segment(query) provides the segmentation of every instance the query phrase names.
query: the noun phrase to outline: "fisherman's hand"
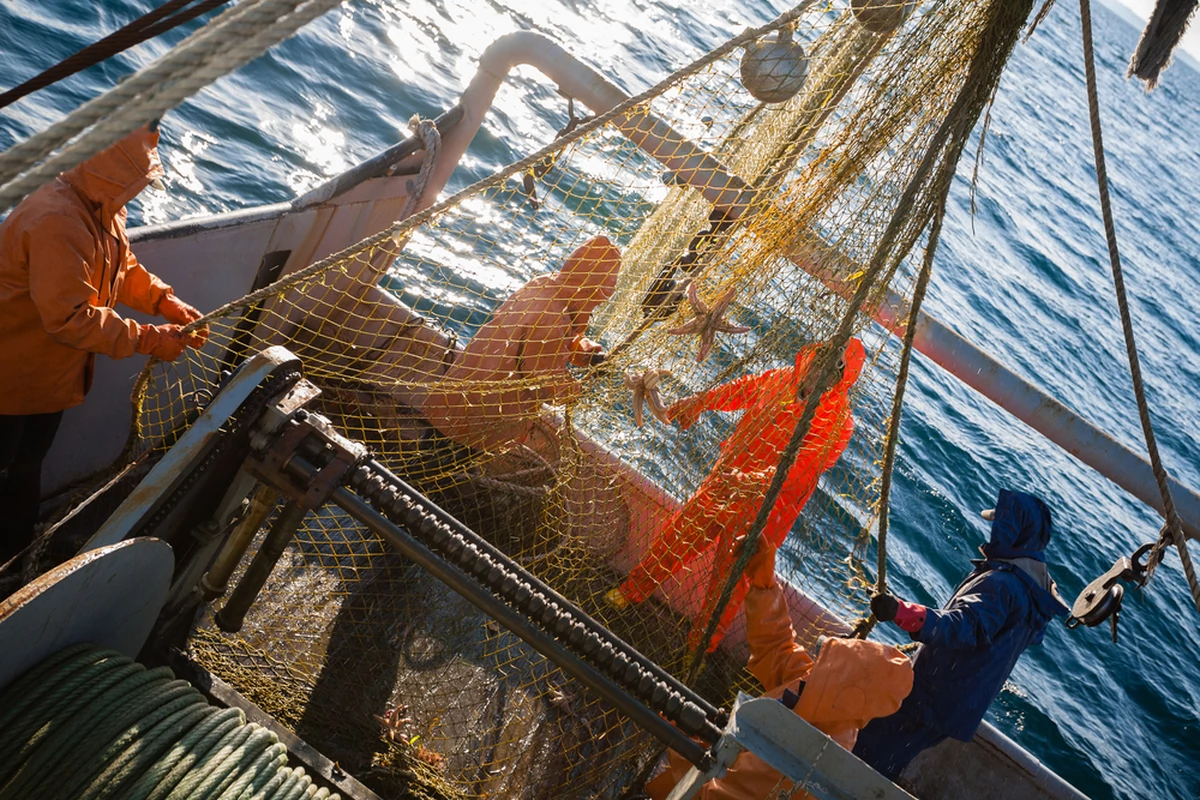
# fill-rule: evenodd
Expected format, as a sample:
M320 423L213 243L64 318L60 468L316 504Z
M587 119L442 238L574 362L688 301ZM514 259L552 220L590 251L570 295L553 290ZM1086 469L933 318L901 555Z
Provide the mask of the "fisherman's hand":
M747 565L745 572L752 588L768 589L775 585L776 548L760 536L757 550Z
M927 608L919 604L901 600L887 594L877 595L871 599L871 609L879 621L892 622L902 629L913 635L922 629L927 615Z
M696 423L703 408L703 401L701 397L695 396L680 398L666 409L667 419L678 424L682 430L686 430Z
M171 324L155 326L142 323L139 327L138 341L135 346L136 352L154 357L164 361L174 361L182 355L187 346L188 335L184 334L180 326Z
M209 334L209 328L207 324L193 329L184 333L185 344L189 347L194 349L198 349L204 346L207 341Z
M574 366L581 367L595 366L603 362L606 355L604 348L601 344L593 341L584 336L580 335L572 339L569 348L571 352L571 362Z
M888 594L880 594L872 597L870 601L870 605L872 612L878 621L883 622L889 622L894 621L899 604L895 597Z
M172 290L168 290L159 302L157 311L159 316L176 325L183 326L200 319L203 315L199 310L175 296Z
M774 467L763 470L748 470L730 469L726 475L726 483L732 493L748 498L761 496L764 492L774 473Z

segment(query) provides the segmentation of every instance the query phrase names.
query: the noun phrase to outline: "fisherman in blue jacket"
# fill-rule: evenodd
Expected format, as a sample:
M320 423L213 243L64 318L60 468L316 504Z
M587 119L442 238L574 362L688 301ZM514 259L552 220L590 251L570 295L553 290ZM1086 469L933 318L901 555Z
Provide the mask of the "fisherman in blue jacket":
M1040 643L1051 620L1069 612L1047 570L1043 552L1052 537L1051 512L1041 500L1027 493L1000 490L995 508L981 513L992 523L990 541L980 547L985 559L971 561L975 566L943 609L931 609L884 594L871 598L871 609L878 620L896 624L921 644L913 663L915 685L896 714L873 720L860 731L853 753L894 782L917 754L949 737L968 742L1026 647Z

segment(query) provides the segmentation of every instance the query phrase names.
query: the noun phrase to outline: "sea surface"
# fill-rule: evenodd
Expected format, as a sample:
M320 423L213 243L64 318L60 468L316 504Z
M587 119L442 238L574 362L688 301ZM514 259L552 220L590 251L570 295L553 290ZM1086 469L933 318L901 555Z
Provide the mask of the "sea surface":
M165 117L162 150L170 176L169 194L149 194L131 208L131 222L149 223L288 199L404 136L413 113L432 118L455 103L486 43L511 30L530 29L549 35L635 94L740 31L786 10L786 4L752 0L688 3L645 0L411 0L353 0ZM999 91L981 165L973 217L968 198L974 151L966 152L952 195L927 310L1132 448L1143 451L1098 208L1087 120L1077 6L1059 2L1044 25L1015 54ZM1023 657L988 718L1056 772L1093 798L1200 798L1200 616L1191 605L1177 557L1172 553L1150 589L1128 594L1118 644L1111 643L1107 628L1067 630L1060 624ZM978 514L1003 486L1041 494L1054 509L1057 534L1047 557L1064 596L1072 600L1084 585L1158 532L1157 515L920 356L909 387L893 503L890 576L897 594L935 605L949 596L987 532ZM1200 318L1200 214L1200 75L1178 60L1151 95L1123 75L1139 31L1100 4L1094 9L1104 122L1116 221L1158 439L1166 465L1183 483L1200 487ZM151 8L146 1L0 0L0 87L12 86ZM561 103L538 75L523 69L508 84L448 189L457 190L543 145L562 123ZM177 31L0 112L0 149L49 124L183 38Z

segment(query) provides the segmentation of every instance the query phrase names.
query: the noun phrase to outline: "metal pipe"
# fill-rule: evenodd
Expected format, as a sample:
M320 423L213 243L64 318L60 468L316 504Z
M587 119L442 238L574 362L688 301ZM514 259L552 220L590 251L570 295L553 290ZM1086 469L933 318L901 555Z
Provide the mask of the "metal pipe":
M227 588L228 580L240 562L247 548L269 513L274 507L278 496L275 490L265 485L260 485L251 498L249 510L228 538L209 570L202 578L200 582L202 592L206 601L210 601L224 594Z
M422 150L424 146L420 138L414 134L335 176L292 201L291 208L297 210L324 203L367 180L383 176L404 159ZM443 136L455 127L463 118L463 109L458 105L436 118L435 125Z
M1015 373L933 317L921 313L913 346L950 373L1146 504L1162 513L1162 501L1149 462L1096 426ZM599 115L629 98L625 93L549 39L536 33L522 32L503 36L485 50L477 73L462 98L463 120L443 141L443 155L430 180L440 191L481 124L506 73L520 63L534 66L556 82L564 92L577 98ZM622 117L617 127L716 206L736 216L746 208L752 191L739 177L729 174L721 163L655 117L645 113ZM1171 477L1170 483L1187 537L1200 539L1200 493ZM873 312L876 320L891 332L902 335L907 305L893 294ZM810 260L804 252L797 252L793 260L803 268ZM836 282L814 269L808 270L837 289Z
M405 531L396 526L350 490L340 487L331 494L330 500L359 522L388 542L401 554L419 565L488 615L493 617L545 657L565 670L631 718L639 726L656 737L693 764L699 766L707 763L707 751L677 728L633 698L598 670L569 651L550 636L468 577L464 572L444 561Z
M215 616L216 625L225 632L234 633L241 629L245 615L257 597L268 577L302 521L308 510L295 501L289 501L283 508L255 556L224 607Z
M516 32L500 37L483 52L478 70L459 101L464 113L460 124L442 138L441 156L432 173L422 209L430 204L444 186L482 123L506 74L519 65L533 66L555 82L563 93L580 101L599 116L629 99L629 95L547 37L531 32ZM623 133L682 180L697 188L711 203L735 217L748 207L750 193L744 181L728 172L719 160L695 145L665 122L647 111L621 115L613 122Z
M1162 513L1162 497L1151 466L1147 460L1039 388L1021 377L937 319L922 312L918 319L914 347L951 374L1144 503ZM1168 477L1172 494L1186 534L1189 538L1200 539L1200 494L1173 477ZM904 325L900 324L888 329L901 334Z
M1162 497L1149 462L1088 420L1019 375L936 318L922 311L918 318L913 347L962 382L1032 428L1053 443L1152 508L1162 513ZM852 274L858 270L844 255L803 237L792 246L786 257L844 297L849 297L855 289L839 276ZM1188 538L1200 539L1200 493L1170 476L1171 492ZM869 312L877 323L902 339L909 314L908 303L890 289L882 302Z

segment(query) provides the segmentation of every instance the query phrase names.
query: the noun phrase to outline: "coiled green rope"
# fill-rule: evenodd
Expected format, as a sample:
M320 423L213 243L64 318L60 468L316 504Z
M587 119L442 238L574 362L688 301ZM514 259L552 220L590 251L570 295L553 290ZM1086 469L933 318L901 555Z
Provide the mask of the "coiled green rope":
M316 785L302 769L287 768L287 749L270 730L246 721L241 710L212 708L198 691L163 668L149 670L117 652L79 644L47 658L0 692L0 800L17 800L34 797L47 800L333 800L339 797Z

